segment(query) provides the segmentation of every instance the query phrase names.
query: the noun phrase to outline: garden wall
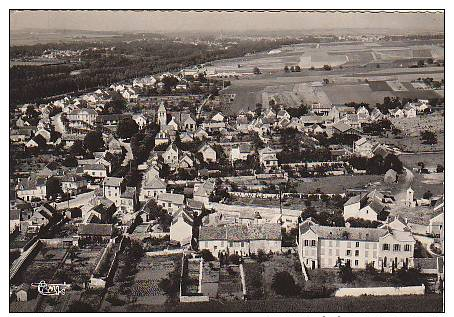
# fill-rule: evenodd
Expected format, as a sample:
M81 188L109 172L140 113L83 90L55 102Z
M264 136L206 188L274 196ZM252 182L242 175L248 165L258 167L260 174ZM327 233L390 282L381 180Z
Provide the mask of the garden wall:
M398 295L424 295L425 291L425 285L419 286L395 287L382 287L360 288L341 288L336 291L334 296L337 297L353 296L355 297L364 295L379 296L384 296L389 295L393 296Z

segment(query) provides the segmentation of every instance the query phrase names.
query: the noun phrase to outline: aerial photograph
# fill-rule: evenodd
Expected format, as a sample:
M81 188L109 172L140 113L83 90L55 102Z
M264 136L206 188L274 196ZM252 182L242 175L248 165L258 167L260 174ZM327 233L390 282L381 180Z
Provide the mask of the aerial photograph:
M286 313L429 313L445 313L445 11L264 10L9 10L9 312L63 313L82 312L105 313L185 313L189 312Z

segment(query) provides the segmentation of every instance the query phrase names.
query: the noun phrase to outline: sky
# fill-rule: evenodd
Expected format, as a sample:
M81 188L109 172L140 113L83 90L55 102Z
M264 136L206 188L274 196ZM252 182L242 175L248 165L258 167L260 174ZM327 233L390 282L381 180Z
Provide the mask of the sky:
M29 28L49 29L53 30L60 29L103 31L198 31L202 30L211 31L271 30L299 30L343 28L383 28L407 31L443 31L444 25L444 13L380 13L298 12L235 12L157 11L10 11L10 30L17 30Z

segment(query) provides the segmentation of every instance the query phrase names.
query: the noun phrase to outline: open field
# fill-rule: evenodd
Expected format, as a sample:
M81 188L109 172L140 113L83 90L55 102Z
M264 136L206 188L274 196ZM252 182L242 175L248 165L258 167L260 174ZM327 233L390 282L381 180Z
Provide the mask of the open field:
M399 158L408 169L418 168L418 163L423 162L426 168L432 168L430 167L436 168L437 165L440 164L445 167L444 155L446 154L443 151L438 153L427 153L407 154L403 154L399 155Z
M304 181L299 183L297 187L297 192L308 193L314 193L317 189L321 189L324 193L337 194L345 193L346 190L351 189L361 189L366 187L372 183L379 182L383 182L383 177L379 175L343 175L341 176L331 176L309 179L304 179Z

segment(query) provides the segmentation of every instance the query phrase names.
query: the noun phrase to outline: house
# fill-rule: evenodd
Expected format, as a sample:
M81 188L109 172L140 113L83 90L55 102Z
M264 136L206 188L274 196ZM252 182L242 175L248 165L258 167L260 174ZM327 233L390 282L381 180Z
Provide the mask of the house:
M417 112L416 107L411 104L408 104L404 106L403 111L405 115L405 117L410 118L415 118L417 116Z
M113 215L117 209L115 205L111 200L104 198L96 197L90 201L90 203L85 205L82 209L82 213L83 223L111 223Z
M198 153L201 153L205 162L215 162L217 157L216 155L216 151L208 144L205 144L201 146L201 147L198 151Z
M215 184L212 180L208 180L203 183L198 183L194 184L193 199L196 201L202 202L206 208L209 203L209 198L210 196L213 192L215 188Z
M21 210L19 209L10 209L9 216L10 219L9 224L10 234L17 230L21 231L20 230L21 214Z
M408 224L407 219L405 219L400 216L388 216L385 222L380 228L384 228L385 229L390 228L391 230L404 231L410 231L409 225Z
M371 111L370 118L373 121L377 121L383 119L384 116L383 115L379 109L377 108L375 108Z
M359 131L348 124L344 122L340 121L339 121L330 126L333 134L359 134Z
M98 115L96 111L92 109L88 108L83 108L81 109L76 109L67 114L67 120L70 121L70 124L81 122L85 123L89 125L94 125L97 117Z
M41 177L31 177L20 181L16 188L16 193L17 197L24 200L24 201L29 202L35 199L44 200L46 197L46 179Z
M349 114L352 115L352 114L356 114L356 111L354 107L351 107L343 105L332 105L332 107L326 115L332 120L336 122L342 119Z
M396 171L392 169L390 169L385 173L384 178L384 182L388 184L396 183L398 179L398 175Z
M144 180L150 180L156 177L159 177L159 169L156 165L152 165L148 167L147 168L144 174L143 179Z
M199 238L199 250L209 250L216 258L221 254L235 254L247 256L253 253L257 254L260 249L266 253L281 253L281 228L280 224L270 223L262 224L241 225L235 224L220 226L204 226L200 227Z
M284 118L288 120L290 120L291 116L290 115L286 110L282 109L278 111L277 115L277 119L280 120Z
M100 164L88 164L83 166L83 173L92 177L96 179L103 179L107 177L107 173L106 168L104 165Z
M163 154L162 153L163 162L168 165L172 168L176 168L178 164L179 152L179 150L177 146L173 143L172 144L171 143Z
M138 206L138 199L136 189L135 187L126 187L125 191L120 195L121 202L120 205L120 210L123 212L127 213L131 213L135 212Z
M184 131L193 132L197 129L197 125L196 121L190 113L180 111L178 112L172 112L172 117L178 126L178 129Z
M369 115L369 111L366 107L362 106L358 108L356 112L356 114L361 115L359 114L364 115L370 116Z
M51 138L51 133L48 131L42 128L41 129L37 129L39 130L35 133L35 136L39 135L43 137L46 142L46 143L50 142Z
M389 109L388 111L390 116L392 117L399 118L403 118L405 117L405 113L399 108L394 108L396 109Z
M430 219L428 227L428 233L435 236L436 237L440 237L441 233L443 229L444 223L444 212L442 212L438 214Z
M43 136L41 135L37 135L35 136L27 142L25 143L25 147L28 148L41 148L45 147L47 143Z
M110 137L107 143L107 147L109 152L113 154L121 154L122 152L122 146L120 142L120 141L113 137Z
M104 243L108 242L112 238L113 232L113 225L111 224L84 223L80 223L78 227L78 231L79 241L83 241L85 243Z
M211 119L211 121L222 122L223 122L225 118L223 114L220 112L216 113Z
M194 159L192 153L188 152L184 152L178 164L178 168L187 169L189 169L193 167L194 165Z
M145 118L143 114L134 114L132 117L133 120L135 121L141 131L144 127L145 127L147 123L147 119Z
M180 194L168 193L158 193L156 200L157 204L168 211L170 213L177 211L179 208L184 206L184 199L185 199L184 195Z
M113 177L106 177L103 182L103 196L115 203L115 205L119 207L121 204L121 198L120 198L122 190L123 184L123 178Z
M170 230L170 240L174 240L179 242L181 246L187 245L191 243L192 235L194 220L194 215L191 214L191 210L186 208L179 208L172 216L173 218L171 223Z
M363 194L357 195L350 198L344 205L344 209L343 216L346 221L350 218L360 218L366 220L373 221L377 221L377 218L380 212L382 212L385 208L380 199L370 194Z
M339 261L344 264L348 262L353 269L365 269L367 264L371 264L376 269L383 269L389 272L392 268L413 267L413 259L414 247L416 242L413 236L410 232L378 228L363 228L333 227L305 224L300 224L299 228L298 251L302 264L310 269L323 268L333 268L339 266Z
M365 157L370 158L374 156L374 152L373 152L377 144L377 143L368 139L364 137L363 137L353 142L353 150L354 154Z
M332 108L330 105L323 104L319 103L314 103L311 105L311 109L313 113L320 115L328 115L330 112Z
M157 133L155 137L155 146L158 146L162 144L167 144L169 141L169 137L167 133L162 131L161 131Z
M247 160L248 155L254 154L253 153L252 145L249 143L241 143L236 146L232 147L231 151L230 152L230 158L232 162L234 162L238 160Z
M264 168L268 169L272 168L276 168L278 167L278 163L277 152L269 147L266 147L266 148L259 150L259 159L260 163Z
M62 191L65 193L71 193L72 195L81 193L83 191L87 188L87 180L82 177L78 175L72 174L67 174L62 177L61 181Z
M21 302L26 302L30 299L31 291L30 284L26 283L21 283L23 284L19 285L15 292L16 300L16 301Z
M201 140L207 139L209 136L205 129L203 127L199 127L194 133L194 138Z
M20 230L24 232L31 233L35 233L39 232L40 228L47 225L56 213L56 211L49 203L45 203L34 209L31 216L21 222L21 226Z
M202 123L202 128L209 133L218 132L224 129L225 129L226 125L225 122L213 121L206 121Z
M152 198L156 200L158 195L161 193L165 193L166 191L166 184L164 181L157 177L152 177L154 178L147 178L141 189L139 200L141 202L146 202L150 199Z
M180 139L182 143L190 143L194 141L192 133L188 132L182 132L180 135Z

